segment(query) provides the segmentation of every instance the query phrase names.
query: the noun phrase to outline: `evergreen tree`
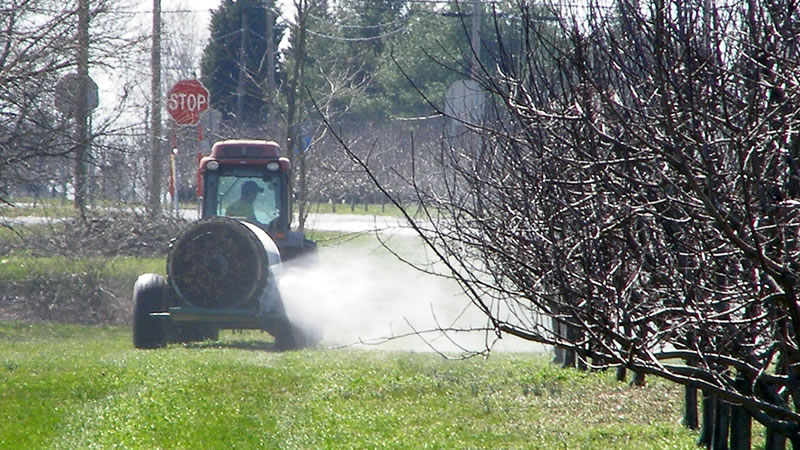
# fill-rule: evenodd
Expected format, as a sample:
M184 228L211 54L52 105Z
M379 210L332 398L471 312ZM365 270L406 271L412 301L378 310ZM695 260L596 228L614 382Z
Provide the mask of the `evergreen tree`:
M222 112L224 121L229 125L239 127L243 130L253 131L263 127L268 107L266 89L269 70L266 57L267 49L266 35L268 8L274 10L275 6L274 0L225 0L218 9L212 12L209 42L204 50L202 61L202 80L211 93L212 106ZM281 40L285 27L274 22L278 14L272 14L275 50Z

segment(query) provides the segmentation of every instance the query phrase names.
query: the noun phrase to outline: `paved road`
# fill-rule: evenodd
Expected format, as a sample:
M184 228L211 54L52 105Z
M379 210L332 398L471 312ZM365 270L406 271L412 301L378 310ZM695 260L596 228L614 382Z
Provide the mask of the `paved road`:
M415 235L416 233L406 225L403 219L397 217L342 214L310 214L306 222L306 228L311 230L344 232L349 233L358 233L378 231L401 235ZM4 224L13 225L27 225L40 224L58 220L60 219L31 216L22 216L24 217L0 218L0 226ZM199 217L198 210L184 209L180 211L182 217L188 220L195 220ZM297 223L296 217L293 223Z
M305 226L306 229L323 231L332 231L352 233L356 233L376 231L381 231L411 235L416 234L405 224L404 219L388 216L377 216L345 214L309 214ZM184 210L182 216L190 220L198 218L198 212L191 210ZM293 221L293 225L297 225L297 216Z
M359 233L377 231L405 235L415 235L416 233L405 224L404 219L388 216L379 216L344 214L309 214L305 226L306 229L322 231L333 231L351 233ZM181 210L181 216L189 220L193 220L199 217L198 211L194 210ZM294 217L293 225L297 225L297 217Z

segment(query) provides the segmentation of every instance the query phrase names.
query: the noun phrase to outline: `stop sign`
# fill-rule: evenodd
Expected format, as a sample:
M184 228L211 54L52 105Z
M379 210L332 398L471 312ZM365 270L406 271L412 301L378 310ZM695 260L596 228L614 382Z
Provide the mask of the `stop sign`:
M208 109L209 105L209 92L198 79L178 81L167 93L166 110L179 125L189 125L196 124L199 120L201 113Z

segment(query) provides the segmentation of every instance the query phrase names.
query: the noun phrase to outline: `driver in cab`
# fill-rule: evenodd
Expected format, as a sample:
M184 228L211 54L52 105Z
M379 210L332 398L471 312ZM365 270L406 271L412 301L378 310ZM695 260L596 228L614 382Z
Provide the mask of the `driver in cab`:
M228 206L225 213L227 216L238 217L242 217L256 224L263 225L256 218L253 204L258 194L264 192L264 189L255 182L250 179L242 184L240 198L235 201Z

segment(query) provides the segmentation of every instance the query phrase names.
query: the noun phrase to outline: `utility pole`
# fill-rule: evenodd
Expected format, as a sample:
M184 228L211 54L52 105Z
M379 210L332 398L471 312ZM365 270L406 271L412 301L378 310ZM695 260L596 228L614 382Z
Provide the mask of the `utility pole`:
M161 10L161 0L153 0L153 11L151 61L151 142L152 146L151 163L151 179L148 202L148 209L151 217L159 216L161 210L161 192L163 164L164 159L161 150L161 136L162 132L161 115Z
M306 208L305 202L307 195L305 154L301 151L295 151L300 149L299 142L298 117L300 116L299 105L304 85L304 68L307 22L310 7L309 0L293 0L297 16L295 21L296 25L295 31L297 38L294 44L293 64L288 80L287 105L287 143L286 148L293 165L299 168L295 173L299 184L294 192L298 192L298 229L302 230L305 224ZM292 189L296 188L293 177L292 184Z
M480 0L473 0L472 17L471 45L473 53L471 64L471 77L473 80L477 80L480 51L480 40L479 33L480 27L481 5Z
M239 69L238 77L237 98L237 106L236 115L239 135L242 131L244 122L243 118L244 108L244 91L245 81L246 59L246 43L248 24L247 19L248 15L246 9L242 8L241 26L240 35Z
M76 127L75 131L76 137L75 169L74 186L74 204L79 213L81 218L85 220L87 180L87 162L89 134L88 129L88 117L89 113L88 98L88 83L89 77L88 73L89 23L89 9L88 0L78 0L78 48L77 61L78 87L76 96L75 113Z
M470 63L470 78L476 81L478 73L478 68L480 53L480 29L481 1L479 0L473 0L472 11L471 13L454 12L444 12L440 15L447 17L456 17L461 19L463 24L465 25L465 17L471 17L472 19L470 42L472 53L472 57Z
M273 9L274 5L265 4L266 14L266 51L267 73L267 102L266 123L270 130L275 130L272 125L272 121L275 116L274 111L274 101L276 85L275 74L275 56L274 33L274 13Z

